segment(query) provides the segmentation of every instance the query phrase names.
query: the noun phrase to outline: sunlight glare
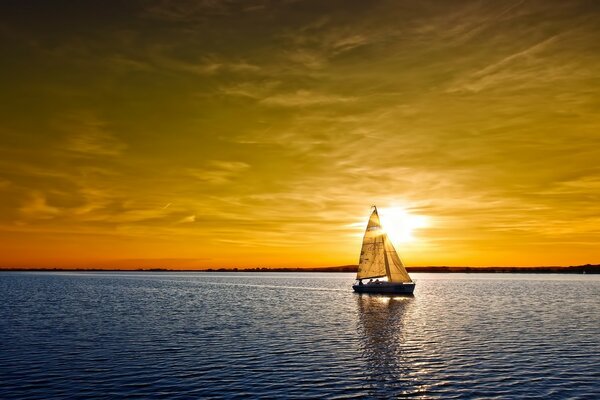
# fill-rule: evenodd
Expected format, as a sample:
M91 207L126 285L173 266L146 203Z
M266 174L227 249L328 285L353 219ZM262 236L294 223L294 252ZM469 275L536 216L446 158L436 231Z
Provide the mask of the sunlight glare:
M429 218L425 216L411 214L401 207L391 207L378 209L380 216L383 228L390 238L393 243L406 243L415 241L414 231L417 229L429 226Z

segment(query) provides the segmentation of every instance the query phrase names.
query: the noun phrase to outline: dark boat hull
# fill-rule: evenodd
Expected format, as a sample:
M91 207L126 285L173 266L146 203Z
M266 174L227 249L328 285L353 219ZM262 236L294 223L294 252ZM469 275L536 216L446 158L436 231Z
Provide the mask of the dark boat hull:
M413 294L415 283L400 283L382 282L377 283L357 284L352 286L355 292L359 293L382 294Z

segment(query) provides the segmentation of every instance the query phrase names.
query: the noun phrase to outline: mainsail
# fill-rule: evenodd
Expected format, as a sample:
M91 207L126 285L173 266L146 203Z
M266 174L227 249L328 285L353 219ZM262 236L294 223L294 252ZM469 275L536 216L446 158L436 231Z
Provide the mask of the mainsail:
M370 217L363 240L358 270L357 275L357 279L365 279L372 278L387 277L389 282L413 282L408 274L393 245L381 225L376 207Z

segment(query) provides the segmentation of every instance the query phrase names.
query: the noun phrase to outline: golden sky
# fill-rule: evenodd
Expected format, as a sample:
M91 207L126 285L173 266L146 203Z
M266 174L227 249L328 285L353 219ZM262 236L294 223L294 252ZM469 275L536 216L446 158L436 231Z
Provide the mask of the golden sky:
M395 238L398 251L407 265L569 265L600 262L600 5L595 1L200 1L7 1L0 2L0 265L7 267L196 267L315 266L357 264L361 235L373 203L382 209L382 222L390 231L406 233Z

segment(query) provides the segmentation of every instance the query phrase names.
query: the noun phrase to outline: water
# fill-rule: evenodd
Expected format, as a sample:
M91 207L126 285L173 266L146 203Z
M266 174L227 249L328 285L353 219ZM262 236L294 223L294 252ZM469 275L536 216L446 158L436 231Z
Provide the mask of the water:
M522 398L591 399L600 397L600 276L580 275L468 274L412 274L418 280L414 298L365 297L350 292L353 274L273 273L26 273L0 272L0 398L240 398L424 398L499 399Z

